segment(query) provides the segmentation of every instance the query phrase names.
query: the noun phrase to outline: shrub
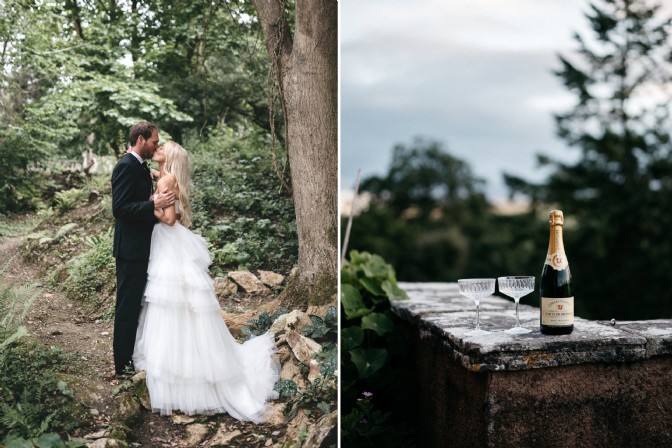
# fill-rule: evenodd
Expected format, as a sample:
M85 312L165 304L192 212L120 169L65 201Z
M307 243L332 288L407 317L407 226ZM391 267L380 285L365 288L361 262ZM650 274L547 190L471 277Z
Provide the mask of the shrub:
M92 236L88 236L84 239L90 250L70 261L67 270L67 278L62 287L69 298L85 303L85 307L90 312L98 313L98 316L107 317L111 315L114 305L112 294L116 285L115 280L115 261L112 254L113 236L113 231L111 227L107 232Z
M238 268L267 269L287 273L295 265L298 255L298 243L292 198L281 186L273 167L271 157L268 151L269 143L267 134L255 131L226 128L215 131L207 141L188 139L186 144L191 153L193 186L192 201L195 231L203 235L212 245L213 262L212 271L216 274Z
M341 385L342 439L344 444L355 446L405 446L409 433L401 416L394 414L393 409L403 408L410 398L412 383L405 357L408 347L408 329L392 311L390 301L407 299L406 293L397 286L394 269L379 256L365 252L350 251L349 260L344 261L341 272L341 366L342 378Z

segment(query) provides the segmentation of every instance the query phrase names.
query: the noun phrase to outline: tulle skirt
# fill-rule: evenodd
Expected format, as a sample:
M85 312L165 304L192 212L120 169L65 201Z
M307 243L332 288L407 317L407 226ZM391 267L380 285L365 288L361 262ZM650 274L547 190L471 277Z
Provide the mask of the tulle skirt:
M279 377L279 366L273 355L275 350L274 337L267 333L240 344L233 338L221 316L212 281L207 270L211 262L205 240L176 222L172 227L162 223L156 224L153 231L147 283L142 305L133 359L136 370L146 370L148 388L153 411L166 415L178 410L188 415L226 412L237 419L256 422L264 421L268 410L268 400L278 397L273 388Z

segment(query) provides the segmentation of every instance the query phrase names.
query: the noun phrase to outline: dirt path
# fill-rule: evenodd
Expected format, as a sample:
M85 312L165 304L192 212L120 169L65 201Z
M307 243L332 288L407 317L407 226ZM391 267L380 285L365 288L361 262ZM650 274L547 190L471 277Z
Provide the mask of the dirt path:
M94 420L93 427L83 428L70 435L81 438L90 434L103 431L108 428L116 407L114 393L120 382L114 378L112 347L113 323L99 320L92 321L79 311L80 304L67 299L62 293L48 291L36 268L22 261L20 251L22 237L9 237L0 240L0 260L7 260L16 254L4 278L18 285L30 282L39 284L38 295L25 321L31 337L45 345L59 347L75 356L80 378L91 392L84 397L76 397L89 408ZM203 416L188 419L179 417L162 417L143 409L141 425L133 428L129 438L132 446L153 447L220 446L254 447L273 446L286 431L286 427L266 424L258 425L240 422L227 415ZM247 305L251 308L257 306L259 301L252 299L235 306L240 313ZM210 444L215 435L220 435L220 442L229 438L230 442ZM200 438L194 435L199 430Z

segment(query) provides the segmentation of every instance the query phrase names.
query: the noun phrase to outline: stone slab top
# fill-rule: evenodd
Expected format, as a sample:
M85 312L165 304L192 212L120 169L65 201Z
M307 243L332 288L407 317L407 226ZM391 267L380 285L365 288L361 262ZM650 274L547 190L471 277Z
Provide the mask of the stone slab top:
M457 360L467 369L474 372L501 371L510 371L571 365L585 363L618 363L639 361L656 356L672 356L672 320L625 321L621 322L593 321L575 317L574 331L570 335L552 336L541 334L539 328L539 308L520 304L519 311L521 326L531 329L530 333L519 335L508 334L505 330L515 325L515 306L513 300L494 296L486 297L480 301L480 327L491 333L479 336L473 336L466 334L475 327L476 309L473 301L460 295L457 283L408 283L400 282L398 286L407 292L409 300L392 301L393 309L401 318L418 327L422 338L436 337L452 355Z

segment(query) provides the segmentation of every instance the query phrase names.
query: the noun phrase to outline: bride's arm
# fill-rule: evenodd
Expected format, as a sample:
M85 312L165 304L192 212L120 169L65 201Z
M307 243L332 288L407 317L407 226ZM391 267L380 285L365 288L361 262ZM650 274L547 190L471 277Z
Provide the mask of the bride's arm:
M177 217L174 204L169 206L162 209L154 209L154 216L162 222L167 224L170 226L174 225ZM166 175L160 179L157 185L157 192L171 191L175 192L176 182L174 176Z

